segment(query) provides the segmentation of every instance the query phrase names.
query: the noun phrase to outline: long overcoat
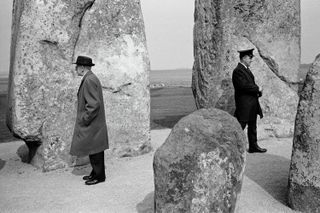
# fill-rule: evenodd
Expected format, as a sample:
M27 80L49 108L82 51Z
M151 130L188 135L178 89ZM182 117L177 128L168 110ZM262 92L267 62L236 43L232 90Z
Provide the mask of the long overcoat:
M77 96L78 100L77 109L77 116L73 136L70 152L70 154L76 156L81 157L101 152L109 148L108 140L108 136L106 123L102 89L100 81L97 77L92 71L88 71L84 76L80 85Z
M232 79L235 91L235 106L236 104L235 116L239 121L246 122L256 120L258 114L262 118L263 116L260 104L258 98L262 95L259 91L259 87L255 84L254 76L250 70L246 68L243 64L239 63L234 70L232 75Z

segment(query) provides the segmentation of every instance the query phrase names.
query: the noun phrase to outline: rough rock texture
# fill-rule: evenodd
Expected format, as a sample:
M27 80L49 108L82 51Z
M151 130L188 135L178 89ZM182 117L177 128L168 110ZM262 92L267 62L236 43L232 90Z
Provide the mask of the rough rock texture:
M120 154L135 155L149 150L149 102L148 79L149 63L146 49L143 23L139 1L92 0L52 1L38 0L22 1L14 0L13 17L9 93L9 104L7 116L7 122L9 127L14 134L26 141L29 148L37 144L42 143L31 162L46 171L67 166L76 161L68 154L72 137L76 110L76 94L81 78L77 77L72 64L79 54L85 54L92 57L96 66L93 71L98 75L104 87L105 100L112 153Z
M89 55L93 57L96 65L92 69L100 78L104 91L106 115L111 147L121 156L133 156L150 151L150 97L148 85L149 85L149 72L150 68L146 44L143 19L139 0L96 0L90 10L82 20L82 28L75 51L76 55Z
M300 97L295 124L293 146L291 163L289 177L289 204L293 209L305 212L320 212L320 158L319 160L320 152L320 119L320 56L318 54L307 75Z
M153 165L154 169L155 193L155 208L157 213L176 212L234 212L237 199L240 194L245 163L246 145L245 135L236 119L225 112L221 110L211 108L209 109L201 109L181 119L174 127L163 145L155 152Z
M297 90L298 84L298 70L300 62L300 1L283 1L279 0L271 1L261 0L247 1L243 0L215 1L195 0L194 51L195 58L193 70L192 86L197 107L200 108L213 106L233 114L235 108L231 78L233 70L239 61L238 49L255 48L255 57L251 69L255 76L256 83L264 88L264 94L260 100L266 118L260 121L258 132L259 137L272 136L279 137L293 135L294 117L298 100Z

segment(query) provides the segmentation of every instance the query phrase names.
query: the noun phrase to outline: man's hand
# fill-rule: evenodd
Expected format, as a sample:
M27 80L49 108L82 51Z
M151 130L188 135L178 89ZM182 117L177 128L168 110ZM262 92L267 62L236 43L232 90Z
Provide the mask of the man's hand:
M261 92L263 92L263 87L261 86L259 86L259 92L263 93Z

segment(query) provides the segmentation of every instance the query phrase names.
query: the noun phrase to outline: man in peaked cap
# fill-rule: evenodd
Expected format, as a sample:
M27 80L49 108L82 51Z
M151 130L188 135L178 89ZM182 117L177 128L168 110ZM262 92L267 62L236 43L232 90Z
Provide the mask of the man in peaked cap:
M263 117L262 110L258 98L262 96L262 88L256 85L254 78L254 76L250 70L250 66L253 58L254 57L253 52L254 49L249 49L238 51L239 55L240 61L237 66L234 70L232 75L232 79L235 91L235 103L236 105L235 116L244 130L247 125L247 134L249 143L249 147L248 152L251 153L256 153L254 152L263 153L267 151L267 150L258 146L257 141L257 114L261 118Z
M77 111L77 116L73 136L70 152L71 155L80 157L89 156L90 161L92 168L92 172L88 175L83 177L86 185L91 185L106 181L105 180L104 150L109 148L108 141L108 136L105 117L104 103L103 100L102 87L100 82L96 75L91 71L91 67L94 66L91 58L84 56L78 56L76 63L76 70L78 75L83 77L77 95L78 102Z

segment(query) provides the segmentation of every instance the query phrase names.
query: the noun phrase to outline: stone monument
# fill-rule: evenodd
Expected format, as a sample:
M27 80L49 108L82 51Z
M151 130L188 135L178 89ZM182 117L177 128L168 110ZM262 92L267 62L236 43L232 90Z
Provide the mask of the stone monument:
M109 131L110 153L120 156L135 156L150 150L149 112L150 100L148 85L149 65L143 21L139 0L79 0L62 1L54 0L50 1L40 0L21 1L15 0L13 7L13 15L9 85L7 123L12 132L27 143L33 157L30 162L46 171L71 165L75 159L69 155L76 110L76 96L81 78L77 77L72 63L80 54L92 57L96 65L93 69L103 85L106 114L106 121Z
M305 212L320 212L320 150L320 122L320 55L318 55L312 65L307 75L300 97L295 124L292 155L289 177L289 193L288 198L289 204L293 209Z
M259 0L250 1L238 0L223 1L205 0L195 0L194 50L194 60L192 87L197 107L201 108L214 107L228 111L230 115L234 113L234 93L231 79L233 70L239 61L239 55L237 50L254 48L254 60L251 66L251 70L255 76L256 83L264 88L264 94L260 100L265 118L258 121L258 138L272 136L285 137L293 134L294 119L298 100L297 90L300 79L298 79L298 71L300 63L300 0L286 1L277 0L273 1Z
M236 202L240 194L245 163L246 149L246 139L240 125L237 120L226 112L212 108L199 110L181 119L174 127L163 145L155 152L153 165L154 169L155 195L155 212L159 213L184 212L188 213L205 212L234 212L236 208Z

